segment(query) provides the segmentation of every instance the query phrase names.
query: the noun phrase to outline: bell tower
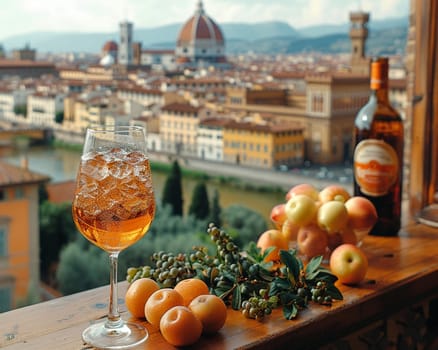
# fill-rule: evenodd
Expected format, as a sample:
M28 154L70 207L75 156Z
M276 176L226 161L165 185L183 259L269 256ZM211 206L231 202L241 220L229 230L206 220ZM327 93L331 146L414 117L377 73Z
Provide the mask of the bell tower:
M133 23L126 21L120 23L120 40L118 54L118 63L125 66L131 65L133 62L133 43L132 39Z
M351 41L351 66L352 72L357 73L369 74L369 65L370 61L366 56L366 41L368 37L368 29L367 25L370 17L369 13L360 11L358 12L350 12L350 24L351 24L349 33Z

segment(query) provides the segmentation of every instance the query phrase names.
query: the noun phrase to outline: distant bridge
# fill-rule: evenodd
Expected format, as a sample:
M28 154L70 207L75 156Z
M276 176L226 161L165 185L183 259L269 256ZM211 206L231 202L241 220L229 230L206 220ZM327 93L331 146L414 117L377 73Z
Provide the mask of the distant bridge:
M5 129L0 127L0 145L10 145L14 143L18 140L23 140L26 144L26 139L30 143L40 141L44 141L48 140L52 138L53 132L51 129L43 127L27 126L19 126L15 125Z

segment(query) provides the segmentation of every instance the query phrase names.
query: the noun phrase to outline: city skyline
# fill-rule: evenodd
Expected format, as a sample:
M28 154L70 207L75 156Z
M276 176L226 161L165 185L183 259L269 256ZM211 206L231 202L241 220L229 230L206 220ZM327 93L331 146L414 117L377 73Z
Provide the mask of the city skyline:
M170 0L120 0L112 1L110 7L107 0L79 0L68 2L62 2L51 0L43 0L36 2L32 0L17 0L3 3L0 15L0 41L17 35L35 32L89 32L100 33L117 31L119 22L127 19L135 24L136 28L150 28L169 24L185 22L193 13L199 0L182 1ZM204 7L208 15L219 23L235 22L250 23L279 20L286 22L294 28L302 28L316 25L339 24L348 22L348 12L359 10L371 12L372 20L377 20L407 16L409 12L409 0L325 0L278 0L267 4L265 0L203 0Z

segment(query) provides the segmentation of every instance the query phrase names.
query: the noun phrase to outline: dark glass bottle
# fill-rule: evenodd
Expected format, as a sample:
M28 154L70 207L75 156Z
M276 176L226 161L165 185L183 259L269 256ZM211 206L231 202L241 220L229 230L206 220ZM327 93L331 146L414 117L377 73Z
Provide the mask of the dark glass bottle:
M377 58L371 62L371 77L370 81L371 95L369 100L358 113L355 121L354 136L354 195L363 196L369 199L375 205L378 215L378 220L370 233L371 235L388 236L396 236L400 229L401 219L402 180L404 132L402 119L398 113L390 104L388 96L388 74L389 66L387 58Z

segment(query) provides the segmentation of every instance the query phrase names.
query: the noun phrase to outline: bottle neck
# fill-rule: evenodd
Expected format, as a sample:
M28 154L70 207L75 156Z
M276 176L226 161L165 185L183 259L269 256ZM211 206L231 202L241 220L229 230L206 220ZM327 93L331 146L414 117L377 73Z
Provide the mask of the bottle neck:
M389 101L389 95L388 88L386 87L381 87L377 88L373 88L372 91L372 95L376 98L378 102L384 103L388 103Z
M389 99L388 98L388 70L389 72L388 59L386 58L378 58L371 63L370 82L370 87L373 92L373 94L376 98L379 103L388 103Z

